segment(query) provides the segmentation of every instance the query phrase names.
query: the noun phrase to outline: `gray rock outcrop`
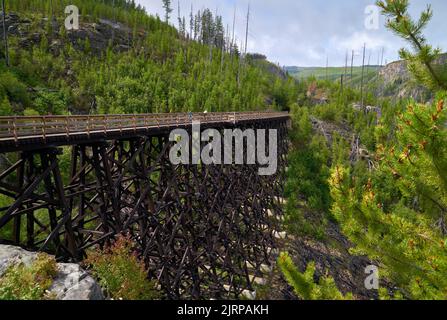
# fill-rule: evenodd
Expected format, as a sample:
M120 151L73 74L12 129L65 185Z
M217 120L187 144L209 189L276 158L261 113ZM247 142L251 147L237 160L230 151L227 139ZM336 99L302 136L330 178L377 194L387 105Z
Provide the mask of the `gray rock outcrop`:
M410 97L420 102L425 102L429 101L434 97L433 93L422 85L417 83L409 71L408 68L407 62L403 61L395 61L380 69L378 74L381 81L377 91L379 96L395 97L399 99ZM445 66L447 63L447 54L441 54L434 62L434 66Z
M73 30L67 31L66 39L61 37L60 30L63 21L54 19L56 20L51 21L52 27L52 33L47 35L46 30L48 23L48 18L43 18L33 22L37 22L37 26L32 27L32 21L26 18L21 17L16 13L10 12L6 14L5 24L9 37L18 37L20 47L27 49L40 44L41 40L44 35L50 40L50 51L57 56L68 40L77 50L85 50L85 41L89 40L90 49L93 54L100 55L104 53L111 44L115 52L124 52L129 51L134 40L134 31L121 23L105 19L99 19L96 23L88 22L81 23L79 30ZM0 35L3 35L3 19L0 14ZM145 31L140 30L137 34L142 40L146 34Z
M49 290L51 296L58 300L104 300L104 296L101 288L97 282L85 271L78 264L66 263L57 263L58 273L54 280L52 285ZM6 272L9 267L22 263L26 266L30 266L37 257L37 253L27 251L17 247L6 245L0 245L0 277Z

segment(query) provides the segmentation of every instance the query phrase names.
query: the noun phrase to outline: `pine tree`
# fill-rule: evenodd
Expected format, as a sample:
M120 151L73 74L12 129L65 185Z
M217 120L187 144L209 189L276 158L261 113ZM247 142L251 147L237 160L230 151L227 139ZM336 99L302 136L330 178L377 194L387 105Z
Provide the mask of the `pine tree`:
M447 119L447 113L444 107L444 100L440 99L431 106L421 105L409 106L408 110L401 115L398 124L397 143L388 147L380 146L377 151L380 166L365 186L360 196L356 192L358 188L350 169L337 166L333 171L331 180L331 193L334 200L332 211L342 227L343 231L356 246L355 252L380 262L381 274L395 283L405 298L416 299L447 299L447 283L447 257L446 253L447 241L446 215L447 209L447 130L445 126Z
M165 11L165 22L168 23L170 19L170 16L173 11L172 7L171 6L171 0L162 0L163 4L163 7Z
M202 23L201 20L202 16L201 15L201 11L199 10L195 17L194 26L194 40L196 40L200 42L202 41L201 32L202 34L201 27Z
M220 49L222 49L225 45L225 30L223 25L222 18L221 16L217 16L215 20L214 41L215 46Z
M4 97L0 97L0 116L10 116L13 114L12 109L12 108L7 97L5 95Z
M447 129L445 125L447 121L447 111L444 105L446 92L438 92L438 99L429 105L411 103L398 117L396 125L397 129L395 138L378 145L376 152L377 169L373 171L366 183L349 167L337 165L333 169L330 181L333 203L332 212L339 222L344 233L356 247L351 252L368 256L372 261L377 261L382 276L395 284L398 292L394 297L403 297L411 299L447 299L447 250ZM438 53L427 44L421 30L426 26L432 15L430 8L423 12L418 22L413 22L407 13L408 0L391 0L378 2L390 19L387 26L414 45L417 53L413 54L401 49L401 54L409 63L411 71L415 73L416 78L436 89L444 88L443 78L433 64ZM389 293L382 289L382 297L387 299Z
M278 264L287 281L293 288L296 295L303 300L352 300L353 298L352 294L343 295L338 289L333 278L327 277L321 277L318 283L313 282L316 269L315 267L315 263L310 263L307 267L306 271L302 274L295 266L292 260L288 254L282 253L278 259Z
M181 13L180 1L178 1L178 29L180 33L184 38L185 35L185 31L183 27Z
M191 3L190 19L190 23L189 21L190 27L189 38L195 40L194 27L194 21L193 6Z
M381 0L376 3L382 9L382 13L388 17L387 27L399 36L408 41L412 46L416 53L411 53L408 49L402 48L399 53L402 59L406 60L409 64L409 69L419 82L425 84L430 88L434 90L442 89L447 91L447 74L445 66L436 65L436 61L442 51L439 48L435 49L427 43L426 38L423 34L423 31L432 17L434 13L429 5L421 14L418 21L414 21L408 13L409 4L409 0Z

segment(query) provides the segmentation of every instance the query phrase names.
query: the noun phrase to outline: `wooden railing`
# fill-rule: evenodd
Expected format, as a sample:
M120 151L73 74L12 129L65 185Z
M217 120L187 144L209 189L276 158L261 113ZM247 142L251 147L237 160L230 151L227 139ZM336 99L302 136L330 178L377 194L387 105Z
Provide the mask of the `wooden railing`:
M124 131L145 129L169 126L178 126L191 124L194 120L203 123L216 123L279 118L288 116L288 112L230 112L228 113L194 113L150 114L116 115L48 116L26 116L0 117L0 140L17 140L21 138L41 137L45 141L47 137L64 135L69 136L75 134L107 133L113 131Z

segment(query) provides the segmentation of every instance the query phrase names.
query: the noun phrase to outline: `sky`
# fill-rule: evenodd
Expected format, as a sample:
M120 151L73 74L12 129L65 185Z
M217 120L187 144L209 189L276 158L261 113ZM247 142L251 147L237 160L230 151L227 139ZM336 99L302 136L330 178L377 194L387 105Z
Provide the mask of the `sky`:
M352 49L355 53L354 64L361 65L363 46L366 42L366 63L377 64L381 59L382 49L384 53L383 63L398 60L398 50L409 45L384 27L386 19L380 15L372 0L186 0L179 0L181 16L188 17L192 5L195 11L207 8L223 16L225 25L232 27L234 11L236 7L236 35L239 43L245 39L245 28L248 3L251 7L248 43L248 52L265 54L270 61L285 66L325 66L328 60L330 66L344 66L348 51L350 61ZM430 43L447 51L447 38L444 33L447 28L447 0L411 0L410 12L413 17L418 17L419 13L430 3L434 12L434 17L425 31L426 36ZM164 16L161 0L135 0L144 6L149 14ZM172 24L177 24L178 0L173 0Z

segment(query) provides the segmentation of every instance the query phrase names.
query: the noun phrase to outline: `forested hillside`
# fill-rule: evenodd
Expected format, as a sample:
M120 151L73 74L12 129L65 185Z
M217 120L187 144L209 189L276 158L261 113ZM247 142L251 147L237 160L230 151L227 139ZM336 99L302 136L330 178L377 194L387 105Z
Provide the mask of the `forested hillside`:
M284 78L254 64L249 56L242 57L237 47L223 29L221 17L215 17L208 9L191 14L191 24L177 30L158 17L150 15L132 1L115 1L115 8L111 0L101 1L87 0L65 1L25 0L21 1L6 1L6 25L8 32L10 67L6 67L4 58L0 66L0 115L18 114L141 113L186 111L233 111L275 109L287 109L290 101L294 100L294 80ZM72 4L78 6L80 11L80 29L68 31L64 28L65 6Z

